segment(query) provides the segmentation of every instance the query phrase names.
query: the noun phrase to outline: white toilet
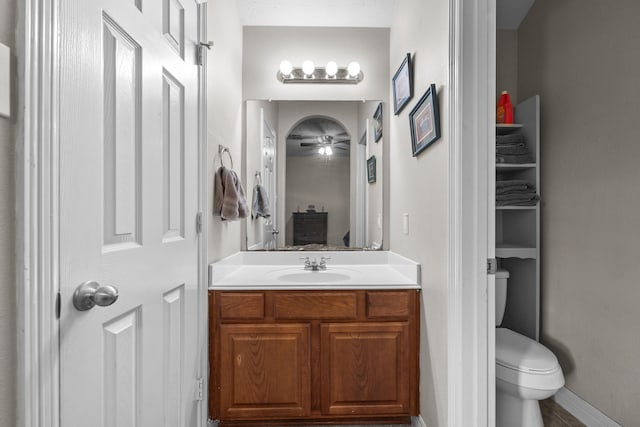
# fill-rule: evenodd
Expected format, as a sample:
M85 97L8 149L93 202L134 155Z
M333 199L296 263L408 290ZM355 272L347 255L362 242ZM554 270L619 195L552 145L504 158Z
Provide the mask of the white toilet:
M505 328L497 327L495 339L496 351L496 427L544 427L538 401L553 396L564 384L564 379L562 371L557 359L551 351L539 343L527 337ZM497 326L501 325L506 305L508 270L499 270L496 275L496 299L495 310Z

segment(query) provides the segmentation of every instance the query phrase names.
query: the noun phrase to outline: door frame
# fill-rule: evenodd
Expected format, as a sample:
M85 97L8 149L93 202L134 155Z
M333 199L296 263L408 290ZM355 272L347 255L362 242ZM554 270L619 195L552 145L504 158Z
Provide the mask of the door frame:
M60 427L59 325L57 310L59 303L59 195L58 74L58 7L60 0L25 0L17 4L18 100L16 151L16 230L17 350L18 427ZM199 167L198 211L206 212L206 163L207 155L206 132L206 68L206 57L198 72ZM207 221L203 220L198 245L198 281L202 297L199 302L199 324L204 325L200 335L201 367L202 379L208 376L206 324L207 310ZM206 0L194 0L199 10L198 34L201 40L207 40ZM207 405L200 404L200 426L206 425ZM207 388L203 386L203 402L207 401Z
M449 101L450 131L449 265L448 320L448 425L452 427L491 427L495 425L495 359L493 281L487 272L487 260L495 252L489 246L493 241L489 236L492 204L490 200L489 174L494 173L490 168L494 154L490 144L495 134L494 94L495 90L495 64L496 0L449 0L449 21L450 97Z

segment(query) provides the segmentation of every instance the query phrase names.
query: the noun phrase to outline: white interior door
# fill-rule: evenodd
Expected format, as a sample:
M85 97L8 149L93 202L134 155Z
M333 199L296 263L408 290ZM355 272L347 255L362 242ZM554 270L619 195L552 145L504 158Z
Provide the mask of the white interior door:
M60 338L61 426L66 427L102 426L107 427L199 426L198 379L201 375L198 339L202 329L198 324L199 308L198 259L199 237L195 226L198 207L198 68L195 62L199 12L195 0L67 0L59 2L60 80L59 130L60 140L60 277L61 301ZM75 289L86 280L116 287L120 296L113 305L78 311L72 301Z
M262 161L263 165L262 170L263 185L267 193L269 199L271 215L267 218L264 218L263 227L263 249L275 249L277 246L277 236L280 232L277 228L277 179L276 146L276 137L275 133L269 124L262 117Z

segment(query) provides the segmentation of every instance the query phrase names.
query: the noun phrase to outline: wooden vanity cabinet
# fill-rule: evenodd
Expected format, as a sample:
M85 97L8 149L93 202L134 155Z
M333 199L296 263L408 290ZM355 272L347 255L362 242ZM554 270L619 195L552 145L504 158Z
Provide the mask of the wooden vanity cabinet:
M418 414L418 299L416 290L370 291L360 290L346 291L248 291L244 292L210 291L210 379L209 408L210 418L217 419L224 425L340 424L377 423L393 424L410 423L410 416Z

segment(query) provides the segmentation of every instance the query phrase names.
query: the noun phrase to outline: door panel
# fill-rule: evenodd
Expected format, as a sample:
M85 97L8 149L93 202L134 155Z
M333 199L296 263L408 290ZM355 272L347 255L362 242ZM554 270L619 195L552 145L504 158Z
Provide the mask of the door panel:
M409 345L409 325L405 322L382 322L380 323L355 323L345 324L337 323L321 325L321 345L323 350L321 364L322 411L326 414L336 415L381 414L406 414L410 411L408 374L411 364Z
M59 2L60 98L59 114L60 156L60 224L61 340L60 344L61 420L62 427L106 426L111 427L198 426L197 380L200 376L199 298L203 297L198 279L198 250L200 243L194 224L199 205L198 114L198 66L194 63L198 24L196 0L172 1L164 11L155 1L111 0L71 0ZM119 288L119 299L112 305L78 312L71 303L75 288L88 279ZM169 38L163 28L169 29L175 40Z
M310 414L310 369L309 348L310 330L308 324L280 324L274 325L250 324L248 325L222 325L220 329L221 367L220 389L225 391L220 397L220 419L228 418L301 417Z

